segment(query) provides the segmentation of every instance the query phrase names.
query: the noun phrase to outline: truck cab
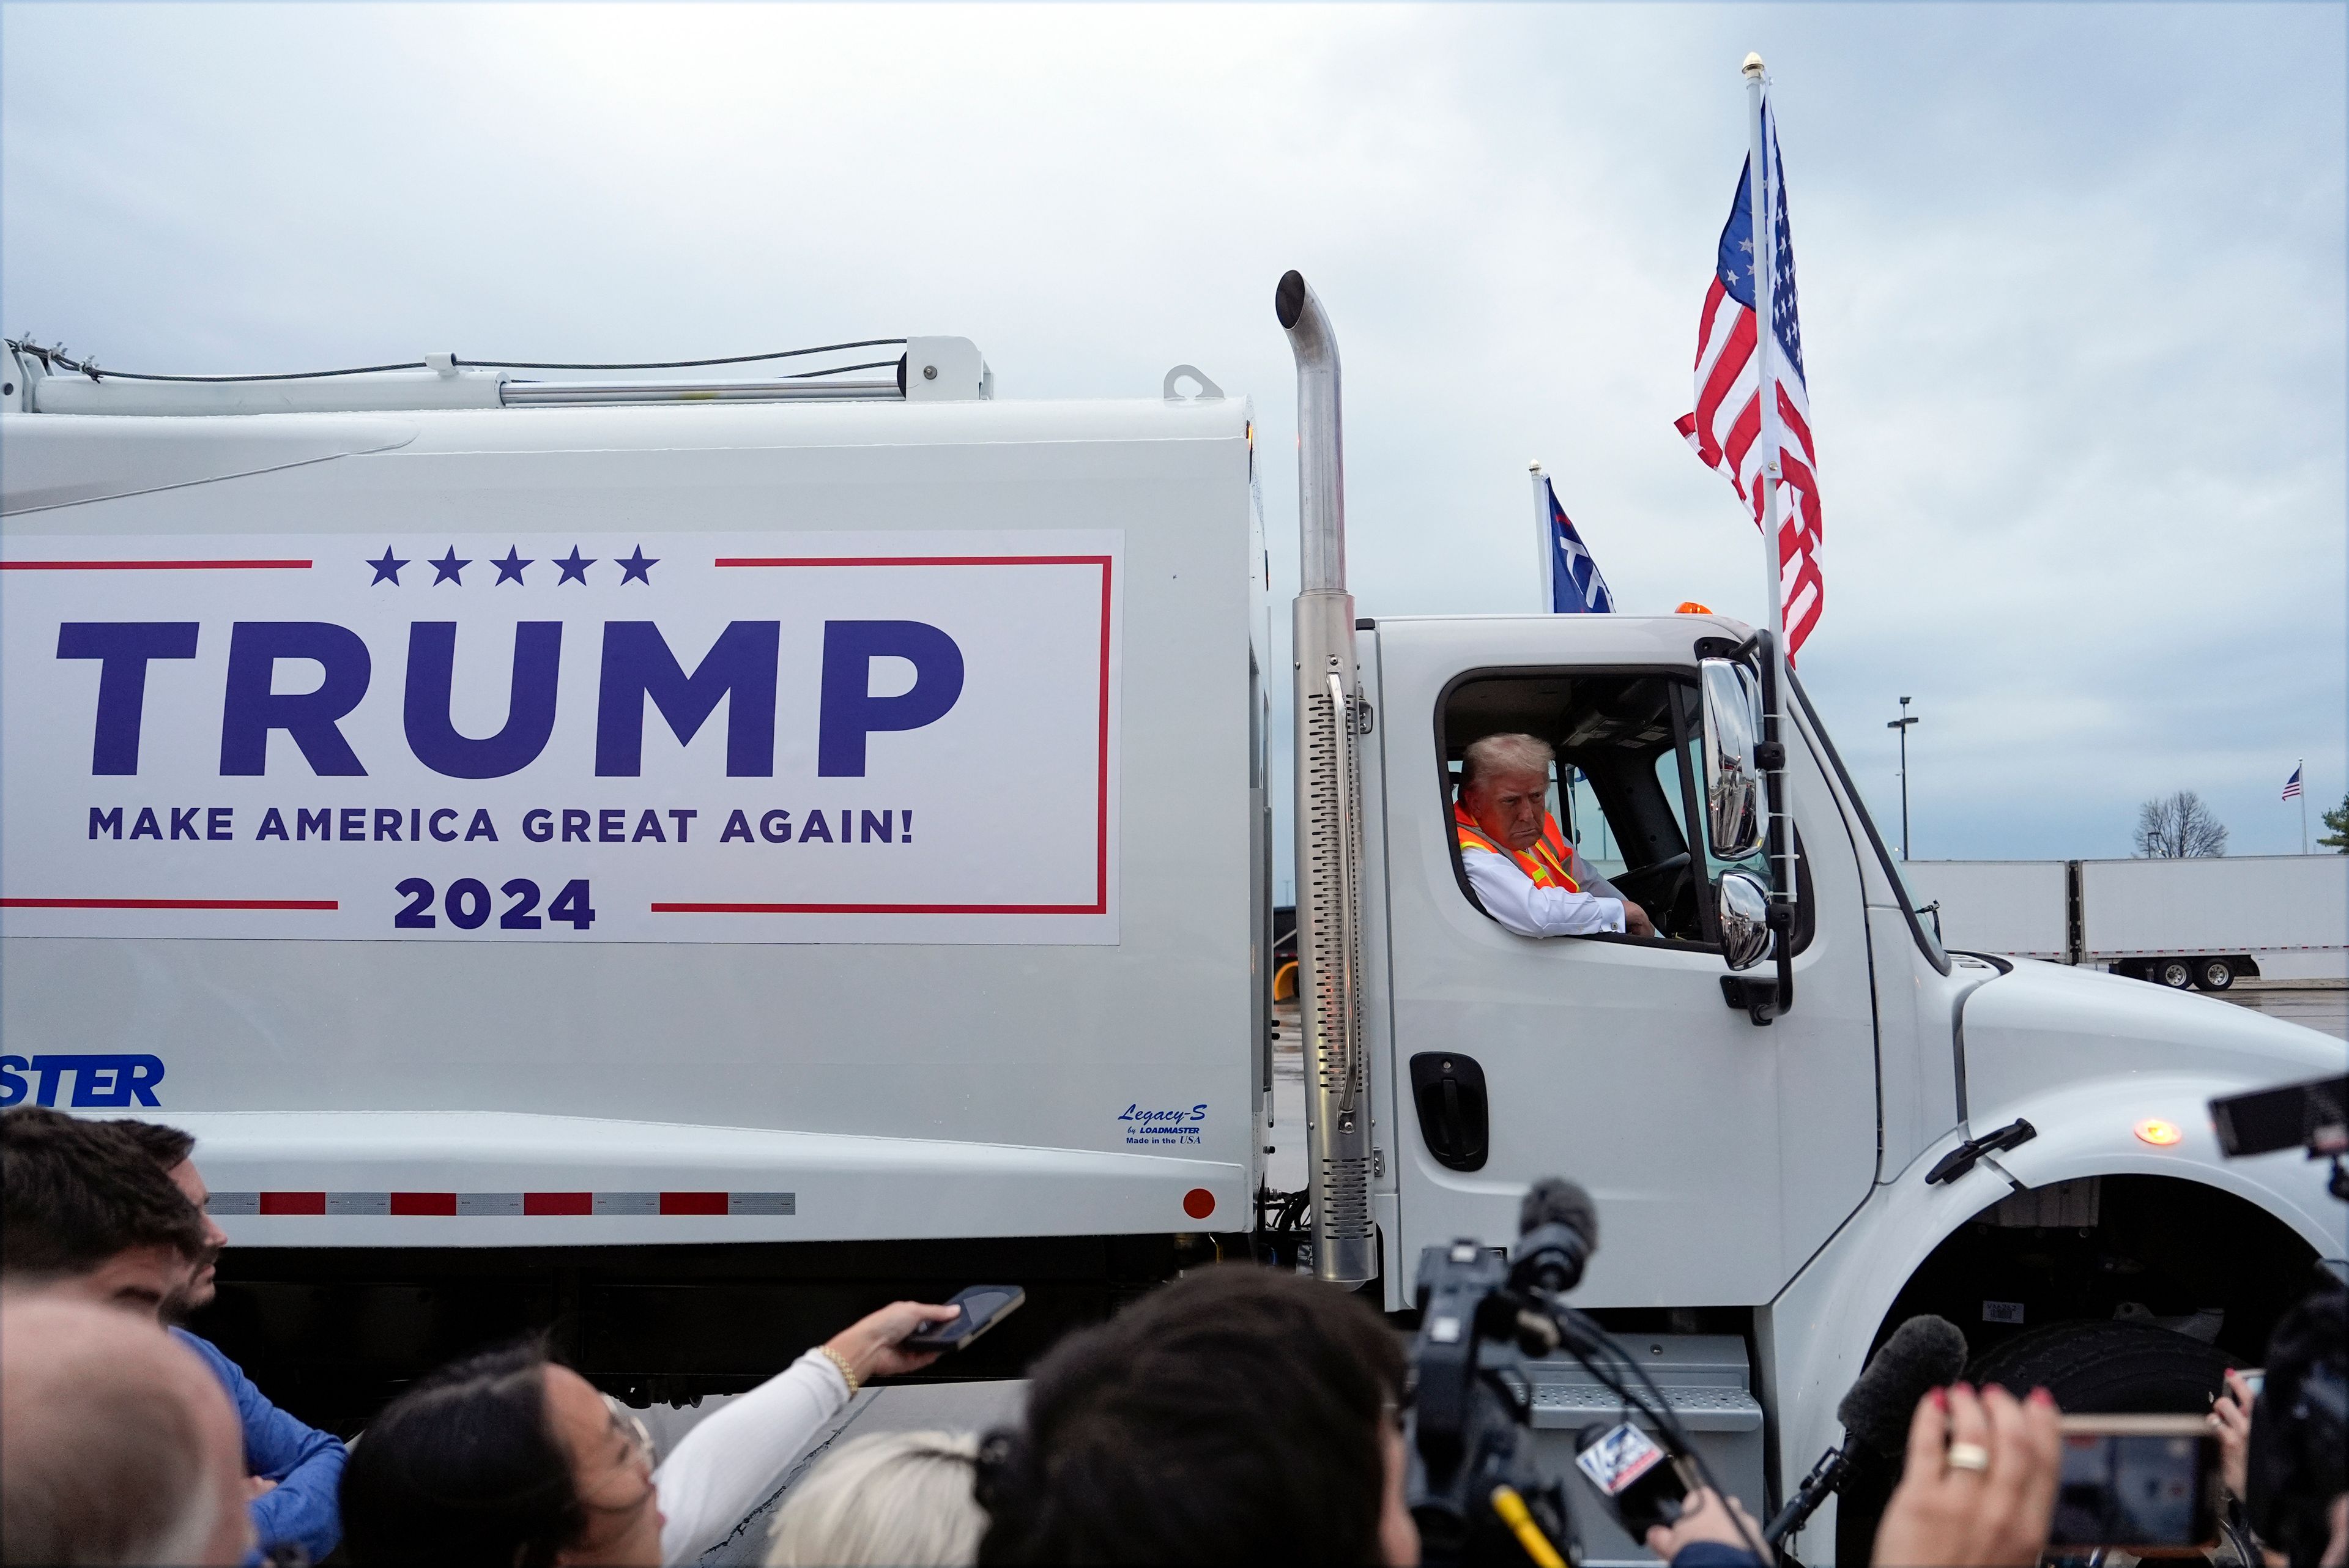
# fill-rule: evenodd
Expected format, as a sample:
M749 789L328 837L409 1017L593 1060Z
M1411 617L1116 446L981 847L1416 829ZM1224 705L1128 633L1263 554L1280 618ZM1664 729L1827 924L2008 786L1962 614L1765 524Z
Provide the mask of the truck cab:
M1300 972L1317 1214L1315 1268L1349 1282L1376 1276L1392 1309L1411 1303L1421 1251L1506 1239L1534 1179L1568 1171L1589 1183L1606 1234L1576 1299L1644 1332L1651 1354L1689 1366L1687 1396L1731 1489L1775 1500L1837 1434L1833 1407L1875 1346L1914 1314L1947 1316L1967 1334L1977 1377L2049 1388L2071 1409L2200 1410L2226 1365L2256 1360L2277 1317L2311 1285L2313 1262L2343 1267L2342 1221L2320 1167L2286 1150L2240 1162L2220 1158L2206 1105L2212 1097L2341 1070L2341 1043L2219 1003L1993 955L1948 952L1920 918L1776 639L1710 616L1356 617L1344 587L1342 438L1334 335L1312 292L1291 273L1275 300L1298 362L1303 590L1296 608ZM1451 809L1464 748L1495 732L1529 732L1554 748L1553 809L1581 845L1619 846L1606 873L1651 913L1655 934L1532 938L1507 931L1480 909L1463 867ZM1533 1389L1536 1428L1585 1423L1596 1407L1570 1376ZM1839 1540L1832 1507L1796 1542L1806 1560L1865 1553L1866 1539ZM1358 1061L1371 1076L1369 1120L1348 1112ZM1755 778L1766 784L1767 842L1751 831ZM1766 898L1768 971L1753 919Z
M1700 652L1744 643L1746 628L1713 617L1586 617L1381 619L1361 639L1378 721L1364 795L1386 854L1372 886L1387 918L1367 944L1371 971L1389 975L1386 1105L1395 1106L1394 1199L1403 1215L1402 1262L1415 1256L1410 1239L1510 1234L1517 1196L1538 1176L1567 1169L1589 1184L1610 1229L1580 1293L1598 1306L1713 1305L1759 1300L1795 1270L1864 1199L1878 1172L1876 1054L1869 923L1879 909L1901 944L1887 957L1943 979L1911 937L1897 890L1855 853L1828 762L1803 735L1787 766L1806 919L1793 932L1796 1007L1759 1028L1740 999L1725 996L1717 894L1723 875L1764 875L1764 855L1719 860L1705 837ZM1462 749L1495 732L1528 732L1553 743L1568 783L1558 815L1596 855L1601 817L1620 867L1600 863L1609 881L1651 913L1657 935L1540 939L1512 934L1479 908L1462 871L1451 806ZM1463 1109L1443 1089L1446 1078L1473 1084ZM1945 1085L1940 1125L1955 1124Z
M1723 877L1773 878L1767 854L1718 855L1707 810L1706 727L1729 718L1705 701L1704 666L1754 644L1748 628L1713 616L1364 618L1358 642L1371 730L1362 740L1369 1055L1376 1064L1373 1210L1385 1304L1407 1310L1423 1248L1512 1237L1530 1183L1563 1172L1588 1186L1603 1238L1574 1297L1677 1371L1669 1391L1724 1485L1776 1499L1837 1434L1833 1409L1875 1345L1914 1314L1934 1312L1961 1325L1985 1376L2049 1385L2070 1408L2198 1409L2225 1365L2256 1365L2276 1317L2309 1286L2315 1260L2342 1257L2341 1220L2314 1165L2289 1155L2230 1163L2216 1155L2207 1098L2341 1068L2338 1043L2238 1009L2049 964L1944 950L1917 911L1817 717L1794 680L1781 785L1795 852L1791 1008L1755 1010L1752 991L1782 982L1733 969L1723 944ZM1482 910L1462 869L1452 810L1462 749L1495 732L1530 732L1557 752L1552 810L1599 870L1652 914L1655 936L1524 937ZM1537 1368L1535 1425L1557 1465L1571 1462L1568 1430L1604 1417L1605 1397L1562 1366ZM1829 1508L1803 1534L1805 1561L1857 1553ZM1595 1561L1641 1555L1602 1519L1587 1524Z

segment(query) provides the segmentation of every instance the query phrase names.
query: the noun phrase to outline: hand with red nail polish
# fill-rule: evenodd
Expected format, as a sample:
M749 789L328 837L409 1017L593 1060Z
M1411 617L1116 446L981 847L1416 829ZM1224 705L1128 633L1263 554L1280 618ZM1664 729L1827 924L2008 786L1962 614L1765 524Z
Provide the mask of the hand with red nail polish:
M2044 1389L2021 1402L1995 1385L1977 1393L1962 1382L1920 1399L1912 1425L1903 1473L1878 1531L1873 1559L1878 1568L2031 1568L2044 1551L2060 1474L2059 1412ZM1974 1462L1951 1464L1952 1451L1971 1448Z

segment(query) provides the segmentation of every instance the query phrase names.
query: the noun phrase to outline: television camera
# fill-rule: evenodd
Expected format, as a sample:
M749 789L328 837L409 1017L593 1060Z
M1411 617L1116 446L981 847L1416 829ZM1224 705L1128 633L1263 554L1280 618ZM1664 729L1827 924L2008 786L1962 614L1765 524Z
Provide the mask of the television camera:
M1588 1195L1575 1183L1549 1178L1534 1185L1521 1205L1518 1241L1507 1259L1469 1239L1423 1250L1418 1275L1421 1325L1413 1351L1413 1406L1407 1426L1408 1500L1421 1533L1423 1562L1434 1568L1532 1563L1539 1568L1558 1568L1578 1554L1563 1480L1540 1474L1526 1440L1533 1403L1525 1359L1564 1353L1574 1357L1653 1430L1653 1439L1628 1422L1588 1445L1581 1464L1637 1539L1648 1523L1673 1521L1682 1495L1711 1481L1691 1439L1643 1368L1599 1325L1558 1299L1578 1283L1598 1239L1597 1217Z
M2261 1542L2281 1551L2294 1568L2313 1568L2331 1540L2330 1511L2349 1473L2349 1294L2342 1280L2325 1272L2314 1292L2283 1317L2270 1344L2265 1372L2251 1414L2245 1506L2249 1524ZM2330 1158L2329 1189L2335 1198L2349 1202L2349 1077L2333 1076L2209 1101L2214 1127L2229 1158L2250 1157L2300 1146L2310 1158Z

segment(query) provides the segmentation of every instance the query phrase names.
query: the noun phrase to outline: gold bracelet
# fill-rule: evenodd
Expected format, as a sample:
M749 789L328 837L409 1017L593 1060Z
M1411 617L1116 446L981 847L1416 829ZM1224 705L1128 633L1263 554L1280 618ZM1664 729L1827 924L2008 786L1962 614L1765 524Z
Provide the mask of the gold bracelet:
M850 1397L855 1395L860 1387L861 1379L846 1357L828 1345L819 1346L819 1351L835 1366L844 1381Z

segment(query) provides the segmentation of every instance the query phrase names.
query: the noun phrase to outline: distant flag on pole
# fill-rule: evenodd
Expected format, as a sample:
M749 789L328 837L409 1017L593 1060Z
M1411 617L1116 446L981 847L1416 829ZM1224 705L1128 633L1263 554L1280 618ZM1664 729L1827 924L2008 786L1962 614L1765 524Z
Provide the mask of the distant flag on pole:
M1702 309L1695 373L1696 409L1675 424L1703 462L1723 473L1763 526L1763 468L1771 456L1767 437L1775 432L1780 486L1778 555L1787 653L1798 651L1821 616L1824 592L1819 556L1823 531L1797 309L1795 266L1775 119L1765 90L1762 109L1773 203L1770 286L1775 348L1757 355L1751 155L1718 244L1716 273Z
M2281 799L2286 801L2302 796L2302 773L2304 764L2297 765L2283 787Z
M1547 502L1550 545L1551 609L1556 613L1613 612L1615 608L1609 589L1578 530L1555 495L1554 485L1546 477L1543 482Z

